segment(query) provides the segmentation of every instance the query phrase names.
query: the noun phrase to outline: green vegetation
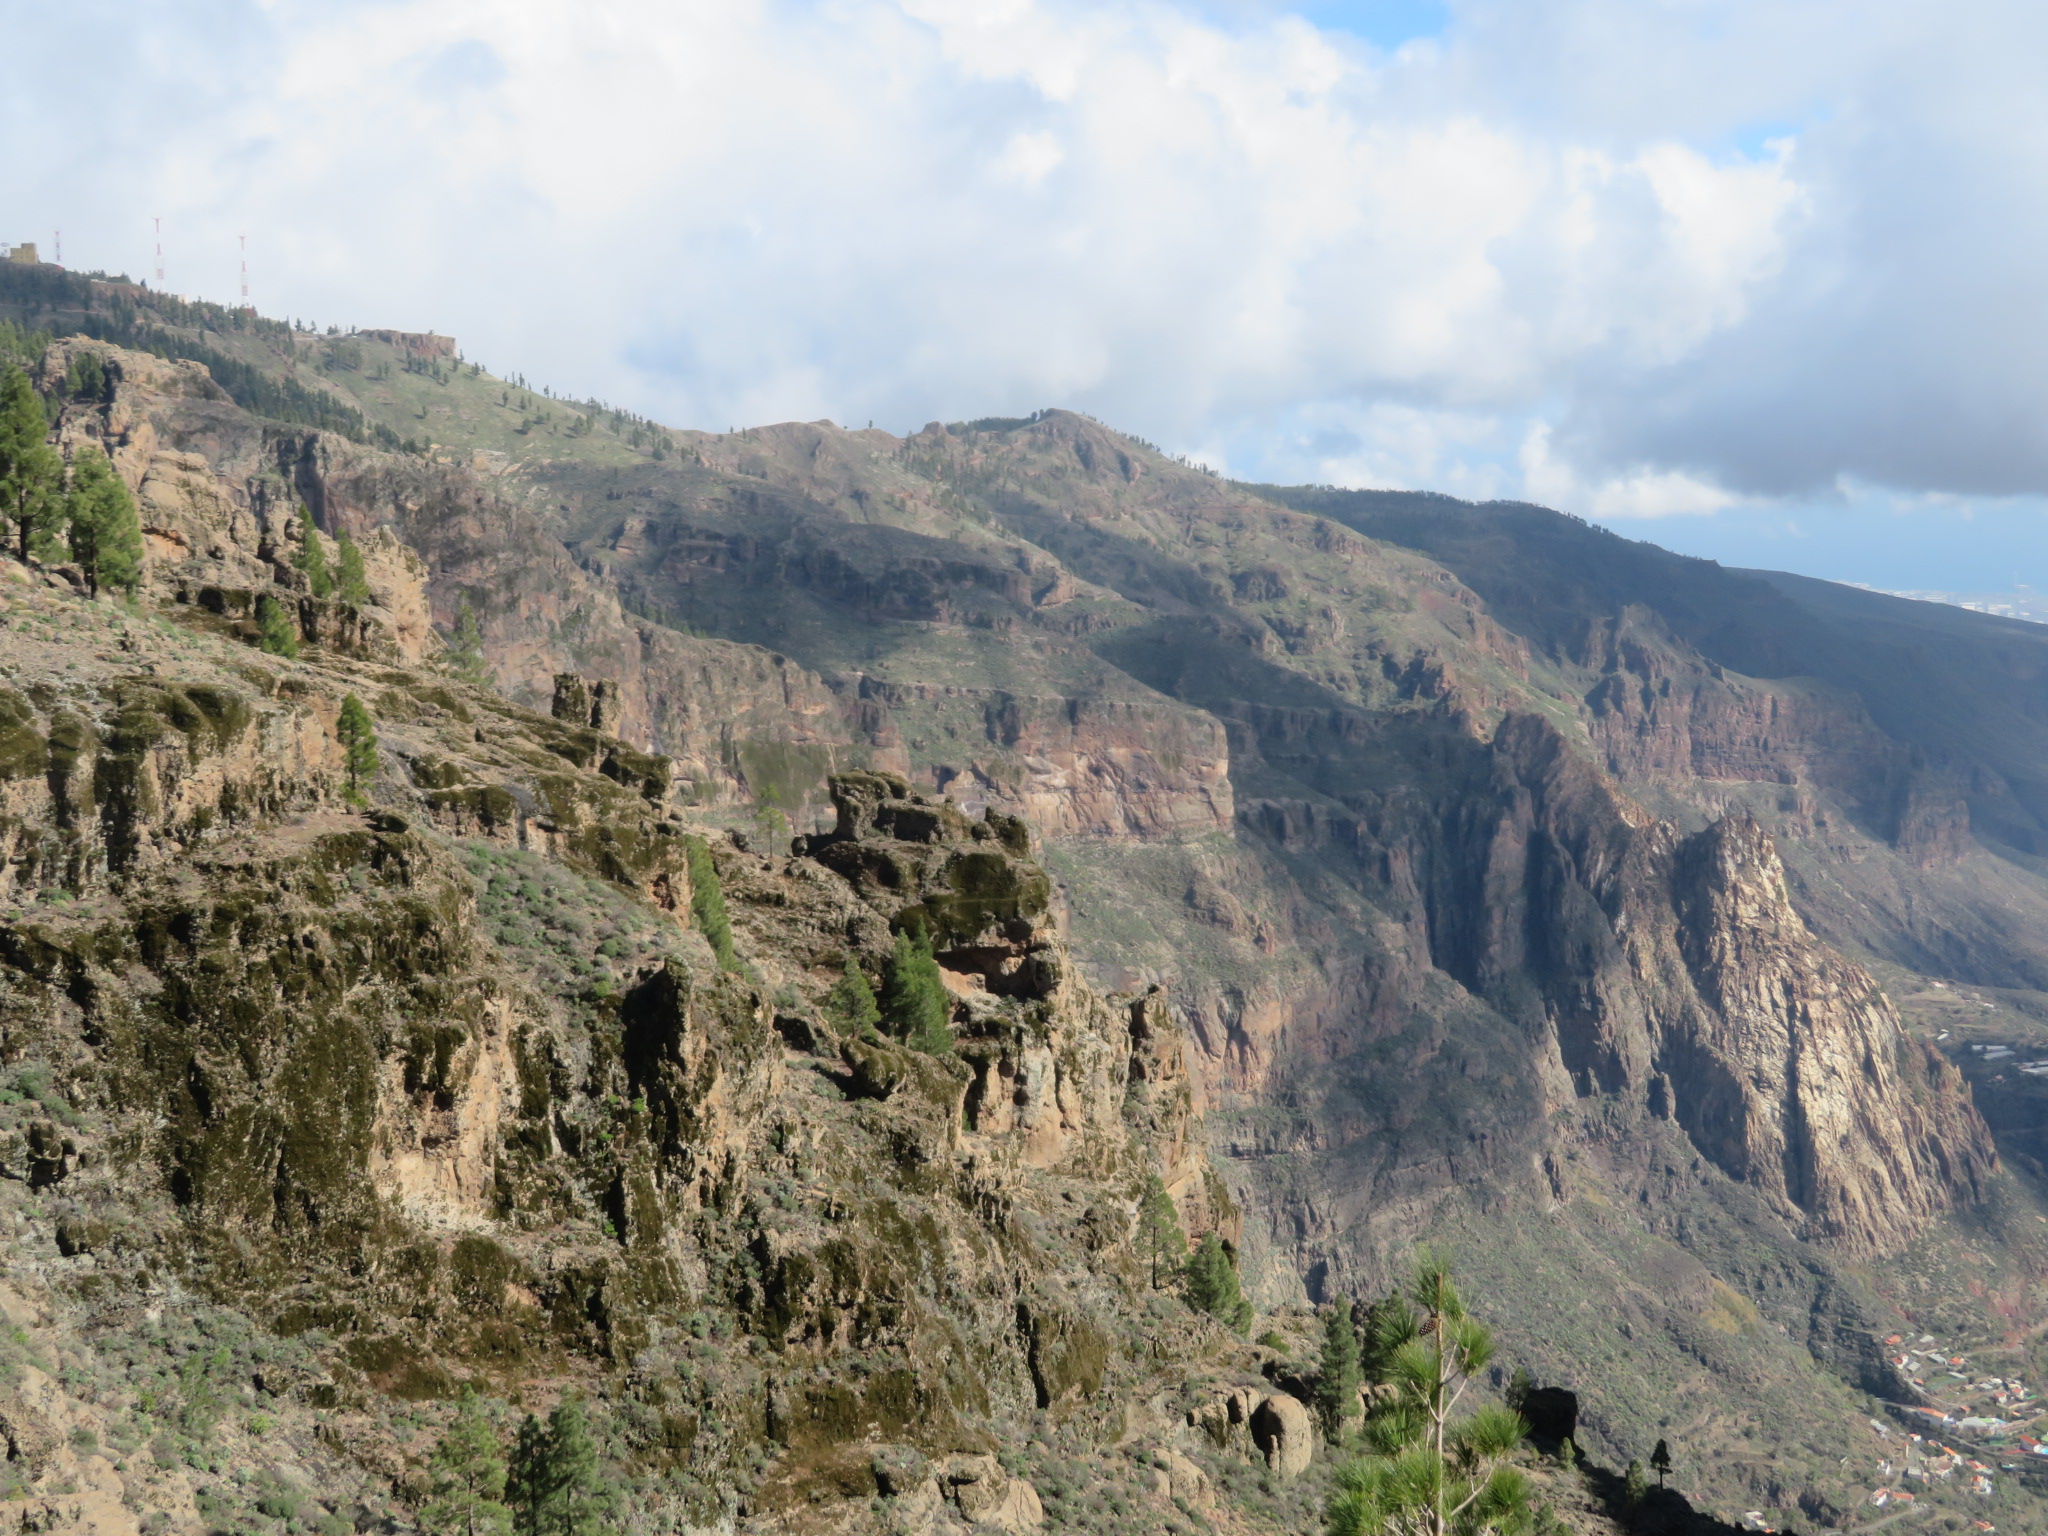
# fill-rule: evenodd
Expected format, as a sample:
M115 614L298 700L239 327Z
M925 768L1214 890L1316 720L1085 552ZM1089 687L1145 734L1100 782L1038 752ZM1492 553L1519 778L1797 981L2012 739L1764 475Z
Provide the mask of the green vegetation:
M448 1536L508 1536L513 1514L504 1499L508 1468L500 1441L474 1389L463 1391L454 1419L439 1440L428 1462L433 1481L430 1496L419 1512L427 1529Z
M96 598L102 585L122 589L132 596L142 574L143 540L135 502L105 453L95 448L80 448L74 459L64 512L71 554L84 573L90 595Z
M96 294L91 278L49 266L0 263L0 304L34 313L62 312L63 331L168 359L200 362L237 405L257 416L336 432L357 442L372 442L387 448L413 447L381 423L367 421L362 411L323 389L307 386L277 368L274 356L268 369L237 355L238 343L257 342L290 354L294 351L293 328L284 322L209 303L184 301L162 293L138 295L134 289Z
M9 367L0 381L0 514L12 525L19 557L24 563L47 548L52 525L61 515L61 458L45 442L49 426L42 405L25 373L18 367Z
M619 976L670 958L682 961L681 934L664 915L635 900L618 886L579 874L557 862L512 847L474 843L465 849L465 862L476 881L479 924L498 946L532 968L540 982L565 992L611 992Z
M1346 1425L1358 1410L1358 1393L1361 1382L1360 1353L1352 1302L1340 1296L1324 1314L1324 1337L1313 1401L1327 1438L1332 1445L1341 1444Z
M316 598L325 598L334 594L334 579L328 568L321 538L309 509L302 504L297 511L302 545L294 559L295 566L307 576L311 593Z
M871 987L862 971L849 954L840 977L825 998L825 1009L828 1019L843 1032L859 1037L871 1035L882 1021L882 1015Z
M458 602L454 631L448 644L447 659L450 666L463 680L486 687L490 680L484 656L482 632L476 613L468 598L464 596Z
M604 1470L580 1400L565 1397L544 1423L530 1414L518 1432L507 1482L516 1536L593 1536L614 1529L622 1497L620 1486Z
M48 332L25 327L8 320L0 319L0 368L24 368L37 362L47 348L52 338Z
M1326 1513L1327 1536L1373 1536L1391 1530L1429 1536L1504 1536L1527 1528L1532 1490L1525 1474L1504 1464L1528 1431L1521 1417L1509 1409L1487 1405L1461 1417L1460 1404L1473 1378L1484 1372L1494 1355L1490 1332L1469 1315L1444 1263L1425 1253L1401 1308L1381 1312L1380 1355L1389 1362L1394 1395L1377 1403L1365 1422L1365 1438L1373 1453L1341 1468Z
M71 400L83 403L98 403L110 398L111 382L102 355L96 351L80 350L73 355L67 368L63 394Z
M1242 1295L1236 1259L1215 1231L1204 1235L1186 1264L1184 1293L1189 1306L1215 1318L1240 1336L1248 1331L1253 1314L1252 1303Z
M1659 1438L1651 1454L1649 1465L1657 1473L1660 1489L1664 1486L1672 1465L1672 1459L1666 1440Z
M893 951L885 965L884 984L879 1001L882 1018L890 1031L915 1049L938 1056L952 1052L951 999L933 955L929 938L921 933L898 933Z
M1187 1240L1172 1199L1159 1175L1150 1175L1140 1201L1138 1217L1138 1251L1148 1265L1152 1285L1156 1290L1180 1277L1187 1259Z
M362 554L344 528L337 535L337 594L343 602L359 606L368 602L371 596Z
M299 637L296 623L288 617L282 605L271 595L263 594L257 602L258 648L263 652L287 658L296 658L299 648Z
M701 837L692 836L686 839L686 851L692 888L691 907L695 924L712 948L721 969L736 972L741 969L734 946L731 926L717 872L707 844Z
M364 802L363 786L376 776L379 761L376 735L371 717L356 695L352 692L347 694L340 709L337 724L337 735L343 749L348 798L357 805Z

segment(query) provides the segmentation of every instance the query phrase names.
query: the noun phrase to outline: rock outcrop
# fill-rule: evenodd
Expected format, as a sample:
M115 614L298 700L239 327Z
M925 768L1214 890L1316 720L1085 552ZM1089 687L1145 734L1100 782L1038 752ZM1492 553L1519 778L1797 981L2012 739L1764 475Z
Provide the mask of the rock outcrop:
M298 661L262 655L204 621L170 632L110 605L34 588L10 608L5 636L8 878L0 919L0 1061L47 1063L37 1089L68 1118L0 1116L0 1220L31 1195L48 1203L56 1248L116 1285L144 1284L161 1264L287 1339L318 1331L274 1411L335 1418L318 1443L382 1458L375 1407L387 1394L432 1400L466 1379L591 1392L629 1436L635 1465L691 1470L715 1518L718 1488L741 1488L760 1529L781 1529L788 1511L884 1493L903 1523L1026 1533L1046 1520L1031 1478L989 1452L1006 1424L1088 1425L1106 1402L1170 1390L1203 1352L1237 1346L1187 1315L1162 1335L1136 1243L1136 1204L1153 1173L1169 1179L1196 1231L1216 1219L1177 1028L1159 996L1105 999L1078 977L1028 828L865 773L833 780L838 827L768 858L689 818L670 768L597 729L596 688L565 678L563 719L534 714L482 690L310 645ZM875 1031L844 1029L823 999L849 962L879 979L896 930L925 931L954 985L953 1049L929 1053ZM351 803L334 736L341 693L361 697L378 723L382 766ZM735 948L723 960L691 915L717 882ZM925 1470L906 1484L873 1466L872 1440L909 1445ZM61 646L20 635L64 622Z
M1857 1256L1898 1249L1935 1214L1981 1197L1997 1157L1956 1070L1903 1032L1896 1013L1868 974L1816 940L1796 912L1776 848L1757 824L1738 811L1690 837L1623 797L1546 722L1525 716L1507 718L1438 799L1390 795L1342 826L1315 821L1285 835L1343 839L1385 872L1429 960L1534 1037L1530 1061L1550 1110L1610 1098L1678 1124L1714 1165L1761 1193L1805 1235Z

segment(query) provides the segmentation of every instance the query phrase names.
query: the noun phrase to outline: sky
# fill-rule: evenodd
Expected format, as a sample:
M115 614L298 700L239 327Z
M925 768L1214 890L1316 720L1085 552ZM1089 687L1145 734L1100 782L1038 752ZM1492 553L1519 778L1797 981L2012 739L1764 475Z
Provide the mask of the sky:
M156 216L172 291L232 302L245 234L254 302L268 314L453 333L472 359L691 428L818 418L891 428L1066 405L1244 479L1432 490L1545 503L1688 553L1893 588L2002 592L2048 582L2048 7L2014 0L868 0L188 0L0 0L0 33L23 60L0 104L0 242L62 239L66 265L150 277Z

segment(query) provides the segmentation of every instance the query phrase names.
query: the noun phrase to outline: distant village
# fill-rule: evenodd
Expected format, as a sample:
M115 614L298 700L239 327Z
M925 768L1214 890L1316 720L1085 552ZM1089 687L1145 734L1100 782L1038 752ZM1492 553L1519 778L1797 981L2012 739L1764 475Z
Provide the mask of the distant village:
M1911 1507L1919 1497L1915 1489L1948 1484L1988 1498L2000 1472L2017 1472L2027 1465L2020 1457L2039 1457L2048 1463L2048 1444L2026 1430L2039 1418L2040 1398L2017 1377L1977 1376L1969 1368L1969 1358L1926 1334L1913 1341L1895 1333L1885 1340L1888 1360L1921 1395L1926 1406L1895 1406L1904 1424L1892 1427L1872 1418L1868 1425L1888 1447L1876 1464L1878 1482L1868 1499L1876 1507ZM1984 1531L1996 1529L1987 1521L1976 1521L1973 1528ZM1974 1442L1974 1448L1958 1447L1957 1441Z

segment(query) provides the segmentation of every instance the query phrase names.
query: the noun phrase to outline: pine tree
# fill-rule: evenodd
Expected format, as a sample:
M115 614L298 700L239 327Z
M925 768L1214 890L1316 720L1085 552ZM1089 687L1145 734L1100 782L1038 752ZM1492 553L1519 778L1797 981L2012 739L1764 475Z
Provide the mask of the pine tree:
M1340 1296L1324 1316L1324 1339L1315 1387L1315 1406L1323 1422L1326 1437L1332 1445L1341 1444L1345 1423L1356 1413L1361 1379L1358 1339L1351 1300Z
M453 635L449 643L448 656L450 666L463 680L482 686L488 686L490 680L484 657L482 631L474 609L466 596L459 599Z
M101 402L109 397L108 377L104 362L99 352L79 351L73 355L67 368L64 393L74 401L93 403Z
M1647 1492L1646 1474L1641 1460L1631 1459L1627 1464L1624 1480L1624 1501L1628 1507L1633 1508L1641 1504Z
M506 1497L511 1509L515 1536L545 1536L549 1529L547 1522L552 1490L551 1443L547 1425L530 1412L522 1423L516 1435L506 1483Z
M1139 1251L1148 1264L1154 1289L1179 1278L1187 1259L1187 1242L1175 1204L1160 1177L1155 1174L1149 1177L1140 1201L1138 1233Z
M826 997L825 1008L828 1018L843 1032L859 1037L869 1036L881 1022L882 1016L871 987L865 976L849 954L845 961L842 974Z
M507 1466L499 1439L474 1391L465 1389L453 1420L428 1459L433 1482L430 1497L420 1511L425 1528L444 1536L509 1536L513 1513L506 1503Z
M258 648L266 653L294 659L298 654L299 638L296 624L287 614L284 608L272 596L265 594L258 599L256 616L259 629Z
M737 971L741 968L734 948L731 926L718 875L707 844L702 838L693 836L684 840L692 888L691 907L696 926L710 945L722 970Z
M18 367L10 367L0 382L0 514L13 524L19 558L24 562L47 547L51 525L62 513L62 459L46 442L48 422L40 401L26 374Z
M891 1031L914 1048L934 1055L952 1052L951 1002L925 933L899 933L885 969L884 986L879 1000L882 1016Z
M343 747L348 799L357 804L364 803L362 786L374 777L378 768L377 740L371 716L352 691L344 699L337 722L337 737Z
M621 1500L619 1486L604 1473L582 1404L571 1397L560 1402L548 1419L549 1458L549 1488L546 1509L548 1536L595 1536L612 1529Z
M1473 1379L1484 1372L1492 1357L1491 1334L1467 1312L1445 1265L1425 1254L1399 1314L1382 1312L1380 1341L1386 1349L1393 1394L1375 1404L1364 1431L1373 1453L1340 1469L1324 1518L1328 1536L1367 1536L1389 1531L1424 1533L1428 1536L1486 1536L1524 1529L1531 1508L1531 1486L1522 1472L1504 1464L1527 1432L1520 1416L1504 1408L1485 1405L1466 1417L1457 1415L1460 1402Z
M1186 1299L1191 1307L1216 1318L1241 1336L1248 1330L1254 1313L1250 1301L1242 1296L1235 1258L1224 1246L1219 1235L1212 1230L1204 1236L1186 1265L1184 1285Z
M1392 1353L1410 1336L1412 1317L1405 1299L1395 1291L1370 1304L1361 1321L1361 1371L1367 1382L1384 1383L1390 1379Z
M82 448L73 460L71 486L64 503L71 555L84 572L90 595L96 598L102 585L123 589L132 595L140 579L143 565L142 533L134 500L106 455L96 448Z
M1658 1476L1660 1489L1664 1487L1666 1478L1672 1466L1672 1458L1666 1441L1660 1438L1656 1444L1650 1458L1650 1466Z
M327 565L324 549L310 510L301 504L298 515L301 532L301 546L294 563L307 576L311 595L318 599L333 595L334 583Z
M362 554L345 529L337 534L337 594L343 602L358 606L369 603L371 595Z
M1503 1395L1507 1406L1516 1413L1523 1413L1530 1394L1534 1389L1534 1381L1526 1367L1517 1366Z

